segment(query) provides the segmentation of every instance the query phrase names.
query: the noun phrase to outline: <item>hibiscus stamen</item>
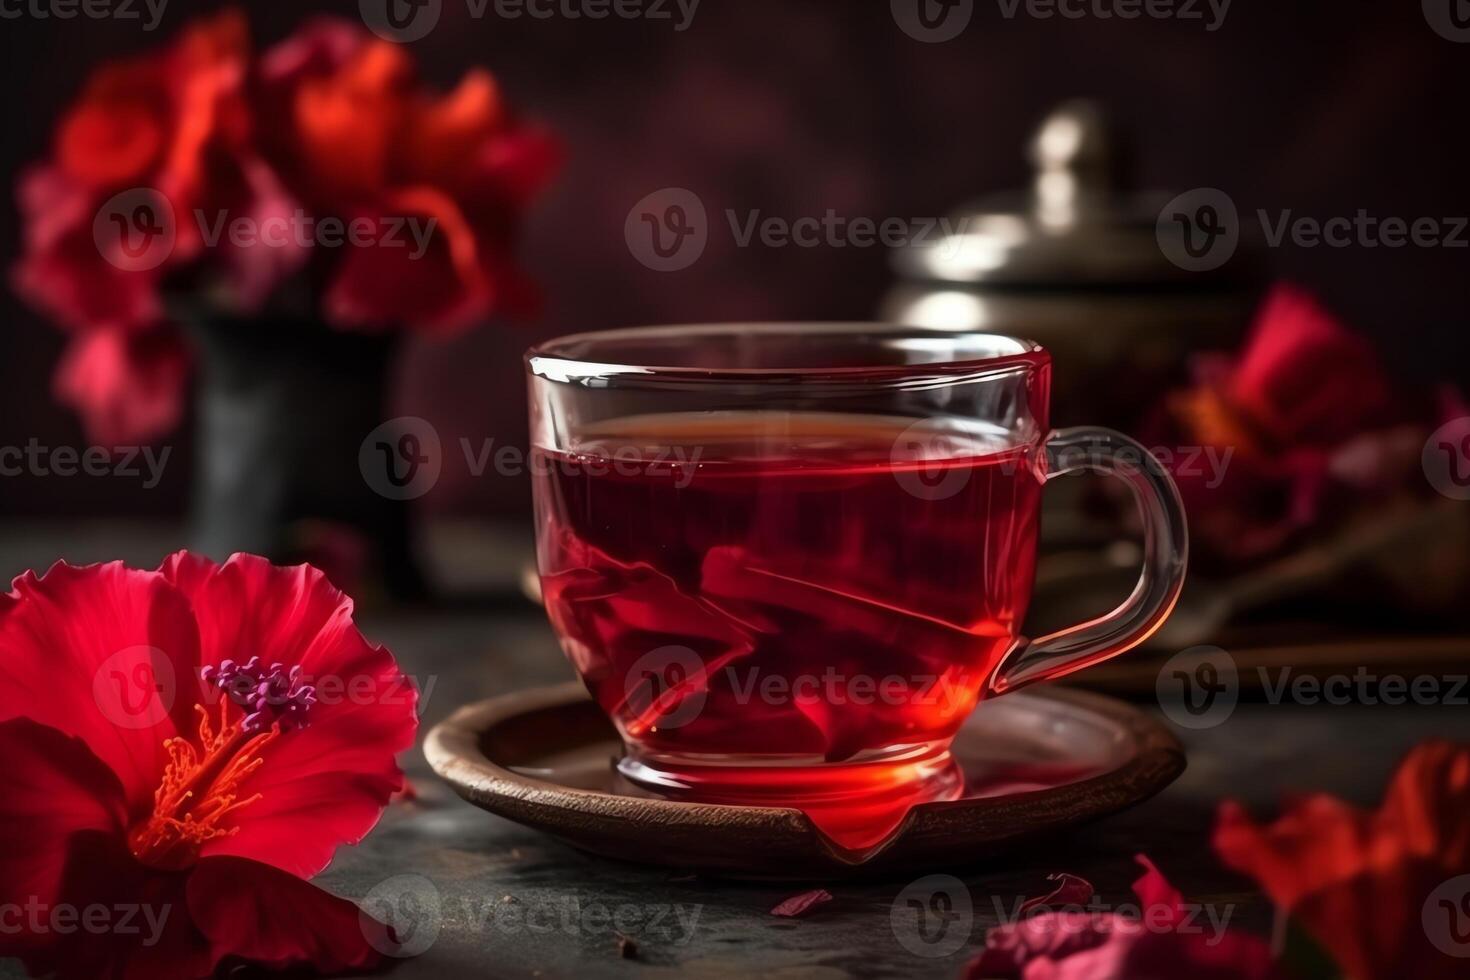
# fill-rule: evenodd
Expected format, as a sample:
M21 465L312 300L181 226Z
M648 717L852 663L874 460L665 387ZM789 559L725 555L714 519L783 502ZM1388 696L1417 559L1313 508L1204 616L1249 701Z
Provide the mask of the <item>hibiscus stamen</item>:
M301 668L274 664L263 672L256 657L243 664L225 660L218 669L207 667L200 672L203 679L225 691L228 697L219 702L217 725L212 722L209 710L198 704L197 742L179 736L166 740L163 747L169 757L149 819L130 834L131 849L141 861L159 867L182 868L194 863L203 844L238 833L239 827L226 819L259 799L261 794L243 795L240 786L265 763L262 752L284 733L307 727L316 689L300 682ZM237 721L231 721L232 706L245 714Z

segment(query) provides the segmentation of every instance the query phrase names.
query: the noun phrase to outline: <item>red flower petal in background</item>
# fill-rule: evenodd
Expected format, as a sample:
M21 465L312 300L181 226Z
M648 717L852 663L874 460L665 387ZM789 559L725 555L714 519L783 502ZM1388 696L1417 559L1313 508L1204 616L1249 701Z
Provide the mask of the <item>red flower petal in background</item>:
M190 358L179 337L171 331L133 332L105 329L86 333L71 340L52 383L57 399L75 408L81 416L90 439L105 447L145 442L174 428L181 415Z
M1347 330L1306 291L1287 285L1277 286L1264 303L1241 358L1235 366L1227 385L1227 395L1275 445L1331 446L1385 420L1392 403L1391 389L1376 353L1366 339Z
M1266 828L1256 824L1235 804L1222 806L1214 843L1226 864L1256 879L1269 896L1333 956L1353 980L1406 977L1427 980L1464 976L1465 962L1436 948L1424 926L1423 910L1432 893L1448 880L1470 872L1470 749L1432 742L1414 750L1398 768L1382 806L1375 812L1364 811L1327 795L1313 795L1291 803L1282 817Z
M1147 436L1154 444L1211 450L1219 465L1202 467L1197 453L1179 453L1193 465L1177 467L1174 474L1189 513L1203 562L1247 563L1279 552L1363 498L1364 486L1347 486L1341 476L1354 462L1338 463L1335 456L1357 441L1367 448L1370 469L1385 458L1383 434L1412 417L1411 400L1395 393L1370 343L1335 320L1308 292L1281 284L1268 295L1239 356L1209 355L1198 360L1194 387L1167 395ZM1421 480L1416 458L1399 452L1414 480ZM1379 471L1372 476L1384 488L1403 483ZM1408 446L1411 434L1398 440Z
M24 174L19 182L18 201L26 230L24 253L12 271L13 286L22 297L69 330L112 329L128 331L149 329L164 316L157 292L157 269L129 270L106 260L94 235L94 221L103 202L56 167L37 167Z
M351 603L312 568L277 568L257 557L237 556L221 566L180 553L151 573L115 564L77 568L60 563L43 577L24 576L0 602L0 752L14 776L0 800L0 829L9 844L0 860L0 902L80 909L123 904L171 912L150 938L116 929L87 944L42 922L0 935L0 954L21 956L31 971L81 979L104 975L153 979L207 975L228 959L333 971L368 968L380 960L353 906L299 880L323 868L338 845L362 839L403 781L393 754L411 744L416 724L414 691L386 652L367 643L353 624Z
M299 164L306 184L305 194L341 214L342 206L369 201L389 185L395 140L400 136L406 104L414 82L414 68L405 48L376 38L357 47L336 72L300 79L290 117L297 143L287 149Z

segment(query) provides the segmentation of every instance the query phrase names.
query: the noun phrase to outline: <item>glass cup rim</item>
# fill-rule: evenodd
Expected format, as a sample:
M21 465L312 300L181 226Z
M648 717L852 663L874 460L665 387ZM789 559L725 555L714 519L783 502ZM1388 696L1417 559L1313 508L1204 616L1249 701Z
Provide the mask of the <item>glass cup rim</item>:
M884 322L798 321L739 322L735 321L619 328L562 335L534 345L523 356L529 374L552 382L604 386L710 383L862 383L939 381L952 384L998 374L1040 369L1050 364L1050 354L1042 345L1029 339L983 331L939 329ZM748 345L763 338L799 340L837 339L923 355L928 359L896 364L845 364L836 356L831 363L739 366L658 363L608 355L608 351L630 341L673 349L699 340L722 338ZM944 350L959 351L968 346L969 352L944 357Z

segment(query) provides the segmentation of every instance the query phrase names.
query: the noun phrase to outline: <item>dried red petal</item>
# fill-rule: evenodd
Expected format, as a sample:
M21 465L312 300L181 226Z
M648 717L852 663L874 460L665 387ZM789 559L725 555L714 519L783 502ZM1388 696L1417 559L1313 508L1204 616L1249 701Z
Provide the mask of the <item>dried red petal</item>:
M1057 873L1048 876L1047 880L1056 883L1052 891L1044 896L1033 897L1022 904L1020 911L1024 913L1036 908L1054 908L1060 906L1083 906L1095 896L1095 890L1092 884L1085 879L1066 873Z
M771 915L781 917L801 917L815 907L832 901L833 897L831 893L823 889L817 889L789 897L770 910Z

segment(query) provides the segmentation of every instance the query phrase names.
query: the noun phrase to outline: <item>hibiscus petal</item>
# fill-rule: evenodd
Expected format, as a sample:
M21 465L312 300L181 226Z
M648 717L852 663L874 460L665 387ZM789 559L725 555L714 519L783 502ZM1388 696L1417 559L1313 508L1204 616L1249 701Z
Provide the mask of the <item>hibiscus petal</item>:
M19 205L25 219L26 250L11 272L15 289L28 302L69 329L112 328L126 330L147 328L163 315L157 289L159 269L131 270L122 268L105 258L93 233L99 202L58 168L42 166L23 174L19 184Z
M1379 357L1367 339L1346 329L1305 290L1283 284L1275 287L1265 301L1229 383L1231 398L1251 415L1255 422L1284 444L1332 445L1360 431L1363 427L1390 414L1393 397Z
M376 823L390 798L404 783L393 754L412 746L417 724L415 690L388 652L367 642L352 622L353 602L330 584L324 574L310 566L278 567L257 556L237 555L221 566L181 552L167 560L161 571L191 599L201 634L201 664L216 665L225 659L248 660L251 656L302 668L302 682L318 687L308 727L285 733L265 750L265 764L242 785L241 793L262 795L240 813L238 834L206 844L204 855L234 855L268 863L306 878L327 866L338 844L359 842Z
M794 895L784 900L770 910L771 916L784 917L801 917L815 907L824 904L833 900L833 895L825 889L818 889Z
M1142 909L1147 910L1157 907L1168 908L1171 913L1170 921L1177 917L1183 904L1182 894L1164 878L1152 861L1144 855L1137 854L1134 860L1144 868L1144 874L1134 882L1132 888L1140 903Z
M140 865L133 857L121 835L111 832L83 831L73 835L67 854L63 882L57 902L32 920L42 923L41 945L21 951L21 958L33 976L53 976L58 980L94 980L102 976L122 980L189 980L209 974L208 945L190 922L183 890L186 874L156 871Z
M1393 777L1380 814L1381 821L1394 829L1408 851L1440 862L1447 870L1458 869L1470 870L1470 761L1470 749L1440 740L1420 745L1405 758Z
M209 939L213 966L233 956L276 969L305 965L323 974L370 969L382 962L382 953L371 945L367 935L388 936L387 928L371 919L364 928L366 915L354 904L271 866L235 857L208 857L201 860L189 878L187 889L188 909L196 927Z
M1382 807L1373 814L1322 793L1293 801L1275 823L1264 827L1253 822L1236 803L1222 805L1214 845L1225 864L1256 879L1264 891L1334 957L1346 975L1368 979L1407 976L1430 980L1462 976L1461 966L1433 949L1421 922L1421 907L1433 890L1447 880L1470 870L1470 830L1464 816L1470 809L1470 749L1436 741L1417 748L1401 763Z
M186 601L162 576L112 563L82 567L58 563L40 578L29 572L17 579L11 592L0 597L0 720L23 716L79 738L115 773L122 786L131 817L148 812L165 766L164 739L175 736L191 716L194 698L188 696L198 660L198 636Z
M0 755L6 770L6 791L0 795L0 839L7 843L0 851L0 903L22 905L33 898L41 904L53 904L61 887L68 846L74 833L91 830L122 834L127 818L121 787L112 772L79 740L29 719L18 718L0 723ZM11 941L25 939L0 928L0 955L15 955Z
M502 285L510 279L509 268L497 263L495 254L451 197L429 188L416 188L389 195L378 209L357 216L367 218L386 231L389 219L400 218L411 223L398 233L403 247L391 247L384 242L345 247L323 303L330 322L347 329L377 330L406 325L447 336L471 326L502 306Z

